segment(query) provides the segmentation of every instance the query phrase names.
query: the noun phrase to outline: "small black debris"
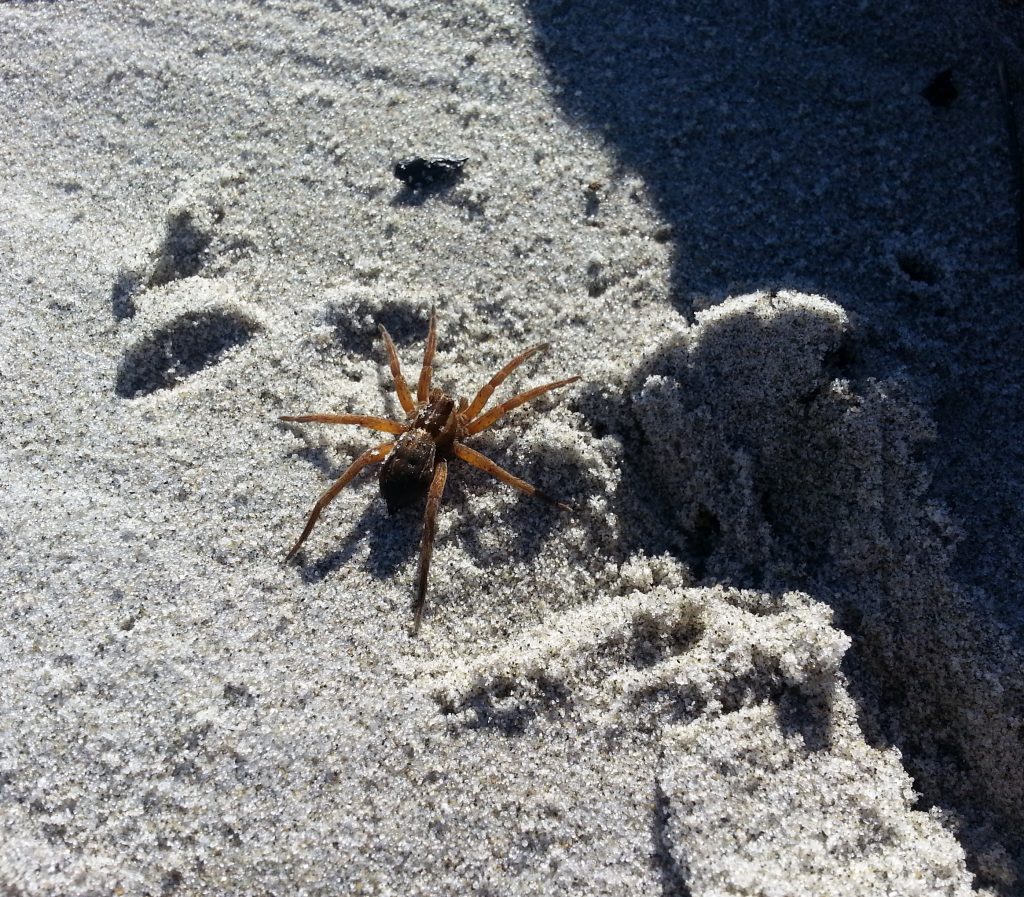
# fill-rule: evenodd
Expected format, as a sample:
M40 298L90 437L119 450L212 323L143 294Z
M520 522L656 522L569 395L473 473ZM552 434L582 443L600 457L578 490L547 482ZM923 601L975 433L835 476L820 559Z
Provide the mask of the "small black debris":
M958 96L958 91L952 80L952 68L946 68L936 74L922 91L922 95L931 105L942 108L949 108Z
M468 159L431 158L413 157L396 162L392 173L411 190L416 191L453 186L461 176L463 167Z

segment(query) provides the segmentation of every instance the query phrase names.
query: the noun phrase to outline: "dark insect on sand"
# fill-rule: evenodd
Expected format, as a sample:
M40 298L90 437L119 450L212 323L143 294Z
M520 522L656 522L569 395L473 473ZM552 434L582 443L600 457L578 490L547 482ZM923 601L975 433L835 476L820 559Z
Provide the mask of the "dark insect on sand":
M449 187L455 184L461 176L463 167L468 159L413 157L396 162L393 169L394 176L401 181L412 191L417 191Z

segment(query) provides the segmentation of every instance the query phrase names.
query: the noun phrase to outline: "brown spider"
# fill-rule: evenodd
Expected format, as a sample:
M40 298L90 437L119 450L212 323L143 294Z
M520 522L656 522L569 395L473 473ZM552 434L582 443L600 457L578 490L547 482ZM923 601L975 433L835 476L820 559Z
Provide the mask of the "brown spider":
M385 327L379 326L388 357L398 399L407 415L406 423L362 414L315 414L280 417L283 422L356 424L400 437L363 452L317 501L300 536L286 556L285 562L294 557L313 529L322 511L365 466L384 461L378 480L390 514L427 494L414 611L413 635L419 632L436 527L436 518L446 480L448 461L455 456L515 488L544 500L564 510L571 510L568 505L551 497L507 471L482 454L464 444L464 440L490 427L508 412L545 393L580 379L576 376L535 387L497 405L486 412L482 411L497 387L520 365L549 345L544 343L529 348L508 362L478 392L472 402L454 399L439 388L430 389L436 343L436 311L432 308L422 367L415 401L401 371L396 349Z

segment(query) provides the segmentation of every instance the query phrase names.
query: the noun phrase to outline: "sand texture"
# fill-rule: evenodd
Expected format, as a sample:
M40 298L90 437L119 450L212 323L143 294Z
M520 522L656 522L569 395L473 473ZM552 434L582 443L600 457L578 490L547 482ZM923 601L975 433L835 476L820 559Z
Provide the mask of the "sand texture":
M661 897L1024 894L1024 352L1024 277L1016 257L1014 180L996 64L1024 108L1024 8L1010 3L634 3L588 0L57 2L0 4L0 895L657 895ZM574 374L581 379L512 412L469 444L573 509L555 509L454 459L443 498L422 632L410 635L423 504L388 514L372 472L360 477L331 504L292 564L281 562L317 498L360 453L391 437L352 426L280 423L279 415L324 412L403 417L377 328L386 325L414 385L432 305L440 318L434 384L468 399L516 352L550 342L500 386L496 399ZM468 160L457 183L412 191L391 174L395 160L418 155Z

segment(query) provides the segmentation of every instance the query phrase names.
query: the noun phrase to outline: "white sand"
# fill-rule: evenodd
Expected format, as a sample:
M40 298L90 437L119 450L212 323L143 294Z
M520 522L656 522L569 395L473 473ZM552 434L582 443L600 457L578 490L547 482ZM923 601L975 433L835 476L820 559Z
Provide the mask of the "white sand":
M1012 180L993 68L998 56L1024 85L1024 12L995 4L776 4L547 2L155 3L14 3L0 6L0 388L3 399L0 510L0 893L20 895L201 894L781 895L1024 894L1024 712L1020 271L1014 262ZM442 511L421 637L409 635L421 509L388 516L371 475L346 490L325 514L295 566L280 563L318 494L379 436L362 429L280 425L277 415L313 411L399 413L375 327L389 327L412 379L434 302L441 320L436 382L469 395L513 354L544 339L553 349L518 371L501 393L578 373L583 380L512 415L472 445L578 510L564 515L455 462ZM408 196L389 169L411 154L468 157L464 180L445 193ZM947 66L959 93L948 108L930 105L920 90Z

